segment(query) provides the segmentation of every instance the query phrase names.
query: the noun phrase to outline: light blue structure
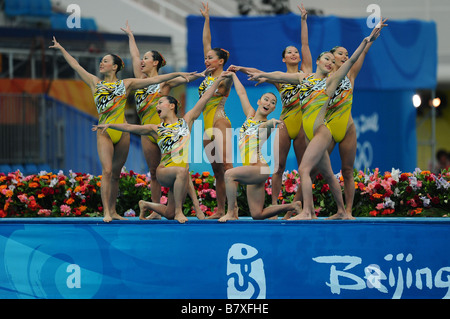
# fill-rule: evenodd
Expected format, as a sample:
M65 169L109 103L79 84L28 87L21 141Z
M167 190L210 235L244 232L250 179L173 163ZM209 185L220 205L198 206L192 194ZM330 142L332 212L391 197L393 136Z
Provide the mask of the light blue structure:
M368 298L450 298L450 250L446 244L450 238L450 221L446 218L360 218L354 221L328 221L322 219L304 222L270 221L255 221L245 218L223 224L216 221L191 219L184 225L174 221L140 221L136 218L126 221L114 221L108 225L99 218L26 218L0 220L0 298L100 298L229 299Z

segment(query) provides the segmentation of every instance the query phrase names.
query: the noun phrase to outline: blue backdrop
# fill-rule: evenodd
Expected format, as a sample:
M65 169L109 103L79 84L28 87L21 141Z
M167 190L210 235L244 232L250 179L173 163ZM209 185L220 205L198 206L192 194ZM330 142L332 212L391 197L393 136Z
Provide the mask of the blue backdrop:
M382 170L389 170L394 167L406 171L414 170L417 163L417 144L415 124L415 110L412 104L412 97L416 89L432 89L436 87L437 69L437 40L435 23L413 20L406 21L388 21L389 26L383 30L381 36L373 45L356 80L353 107L353 115L358 131L358 151L355 164L356 169L373 168L378 167ZM267 71L287 70L280 54L287 45L294 45L300 49L300 15L288 14L279 16L263 17L237 17L231 18L211 17L212 46L224 48L231 52L226 68L231 64L252 67ZM309 43L313 59L321 52L337 45L345 46L351 55L363 38L372 31L367 27L365 18L351 19L347 18L310 16L308 20ZM203 16L189 16L187 20L188 32L187 36L188 70L204 70L204 62L202 40ZM226 105L226 112L232 123L233 128L239 128L245 119L237 96L233 88ZM247 81L243 74L238 75L247 89L251 102L255 105L258 98L266 91L276 92L272 85L254 86L254 82ZM193 106L198 99L197 89L199 80L188 85L187 96L188 109ZM336 173L340 170L339 154L337 148L331 155L333 169ZM194 155L202 150L200 134L194 135L192 143ZM190 165L193 171L212 170L207 161ZM288 160L287 169L297 168L295 157L291 149ZM273 113L273 117L279 117L282 105L278 103L277 110ZM239 157L237 148L235 148L235 159Z

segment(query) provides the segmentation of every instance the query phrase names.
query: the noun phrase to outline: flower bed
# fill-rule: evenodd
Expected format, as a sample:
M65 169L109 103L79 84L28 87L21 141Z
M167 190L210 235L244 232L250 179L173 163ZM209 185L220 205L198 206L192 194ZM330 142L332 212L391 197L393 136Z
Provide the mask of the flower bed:
M102 216L102 204L100 194L101 177L83 173L75 173L71 171L66 175L61 171L56 174L43 171L38 174L25 176L19 171L6 174L0 172L0 217L25 217ZM381 173L378 169L369 172L355 171L355 197L353 211L354 217L369 216L446 216L450 209L450 172L446 171L436 174L418 169L411 173L403 173L395 169L390 172ZM137 174L132 171L128 172L124 170L121 174L120 183L120 193L117 200L117 211L133 217L138 210L138 203L140 199L151 201L150 175ZM216 208L215 178L207 172L191 174L198 195L201 209L210 216ZM336 206L328 185L319 174L314 180L313 193L317 216L328 216L336 211ZM278 197L281 204L292 202L300 182L298 171L284 172L282 189ZM244 185L238 187L238 205L240 209L240 215L247 215L248 208ZM191 199L187 196L183 207L186 215L195 215ZM271 178L266 181L266 206L271 204ZM161 203L167 203L167 188L162 187ZM342 175L337 174L341 187L343 187Z

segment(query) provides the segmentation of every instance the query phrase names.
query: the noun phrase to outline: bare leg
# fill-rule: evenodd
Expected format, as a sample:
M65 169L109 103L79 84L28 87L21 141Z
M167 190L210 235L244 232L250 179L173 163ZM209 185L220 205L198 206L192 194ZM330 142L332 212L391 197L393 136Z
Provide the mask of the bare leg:
M216 120L214 129L214 140L204 139L204 147L212 167L216 182L217 208L217 212L206 218L209 219L217 219L225 215L226 193L225 180L224 175L227 170L233 168L232 161L231 139L232 139L231 125L229 121L223 118ZM237 204L235 204L235 210L237 215Z
M122 133L121 138L114 146L108 134L97 132L97 145L98 153L102 167L101 197L104 210L104 221L109 222L115 219L126 220L116 212L116 204L119 186L119 181L121 170L126 160L128 153L130 140L129 133Z
M322 173L329 184L338 206L338 212L345 211L342 195L339 184L335 178L332 170L327 149L332 139L330 131L325 126L321 125L316 131L313 139L310 141L299 169L302 187L303 201L303 209L302 213L292 218L293 220L300 219L311 219L315 216L312 189L312 180L310 174L315 166Z
M161 155L160 150L157 144L153 143L147 136L141 136L141 142L145 159L149 168L151 181L150 180L151 198L152 202L156 203L160 203L161 193L161 186L156 177L156 170L159 164L161 159ZM140 214L139 217L141 220L150 219L161 219L160 215L152 212L147 218L143 215Z
M170 197L168 197L168 206L173 205L174 209L173 218L181 223L185 223L187 220L186 216L183 213L182 207L187 191L187 187L188 169L184 167L158 167L156 174L159 182L164 186L169 188ZM173 212L168 212L171 214Z
M269 207L263 208L265 195L264 188L264 182L257 184L247 185L247 198L251 215L253 219L257 220L268 219L273 216L276 216L281 213L284 213L290 210L294 210L296 213L300 214L302 209L301 202L295 202L287 204L276 205L272 205Z
M225 174L225 178L226 192L228 203L228 209L226 215L219 219L220 222L224 222L228 220L234 220L239 218L236 216L233 203L237 203L237 191L238 183L240 183L248 185L247 188L254 184L262 185L262 193L263 197L265 196L264 191L264 186L265 182L269 176L269 174L262 173L261 168L267 168L267 165L248 165L233 168L228 170ZM264 203L264 198L262 198L261 205L265 204Z
M276 158L275 164L276 170L272 176L272 205L278 205L278 198L282 185L282 177L285 170L287 157L291 146L291 140L288 133L287 129L285 125L283 125L276 130L275 140L278 140L278 147L279 153L278 158Z
M307 146L307 141L305 133L302 126L299 131L297 136L294 140L293 143L294 151L296 156L297 162L297 167L299 167L301 163L302 158ZM302 200L300 184L295 196L293 202ZM283 220L291 218L294 212L295 211L289 211L284 215Z
M356 147L357 143L356 136L356 131L355 127L353 123L351 123L343 140L339 144L339 151L341 159L342 165L342 175L344 179L344 193L346 206L345 213L340 215L336 214L332 215L327 219L355 219L352 215L352 210L355 191L354 177L353 172L354 162L356 154Z
M173 220L175 215L174 201L173 197L173 193L170 189L168 193L168 198L167 205L162 204L158 203L141 200L139 202L140 214L141 214L145 215L146 211L150 210L170 220Z
M200 219L205 219L205 215L201 209L197 195L190 173L188 171L187 184L187 188L188 194L192 200L194 209L196 213L197 218Z

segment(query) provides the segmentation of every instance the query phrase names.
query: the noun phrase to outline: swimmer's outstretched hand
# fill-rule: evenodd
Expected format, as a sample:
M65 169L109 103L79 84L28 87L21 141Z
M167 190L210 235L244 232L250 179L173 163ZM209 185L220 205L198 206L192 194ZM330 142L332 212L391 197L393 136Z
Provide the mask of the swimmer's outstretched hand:
M62 47L56 39L54 35L52 40L53 44L54 45L49 46L49 48L61 49Z
M190 82L190 76L197 75L198 75L197 71L193 72L180 72L180 75L178 75L182 77L188 82Z
M300 7L298 4L297 6L301 13L301 18L302 20L306 20L307 18L307 11L304 7L302 2Z
M261 85L259 84L263 83L267 81L267 78L265 77L263 72L254 72L252 73L248 73L248 80L252 81L256 81L258 82L254 85L256 86Z
M109 125L107 124L100 124L96 125L93 125L92 130L93 131L100 131L100 133L103 133L108 129Z
M381 16L379 22L373 29L371 33L368 37L366 37L367 42L372 42L376 40L379 36L382 28L386 27L388 25L385 23L388 19L387 18L383 20Z
M197 73L197 75L200 75L204 77L208 76L216 69L213 67L209 67L207 68L203 71L201 73Z
M200 12L202 16L206 19L207 17L209 20L209 6L207 1L206 4L202 2L203 7L203 11L200 7Z
M272 119L268 121L268 126L270 126L276 128L278 125L278 128L283 128L284 126L284 121L278 119L272 118Z
M121 28L123 27L119 28L128 35L132 35L132 31L128 23L128 20L126 20L125 28Z

